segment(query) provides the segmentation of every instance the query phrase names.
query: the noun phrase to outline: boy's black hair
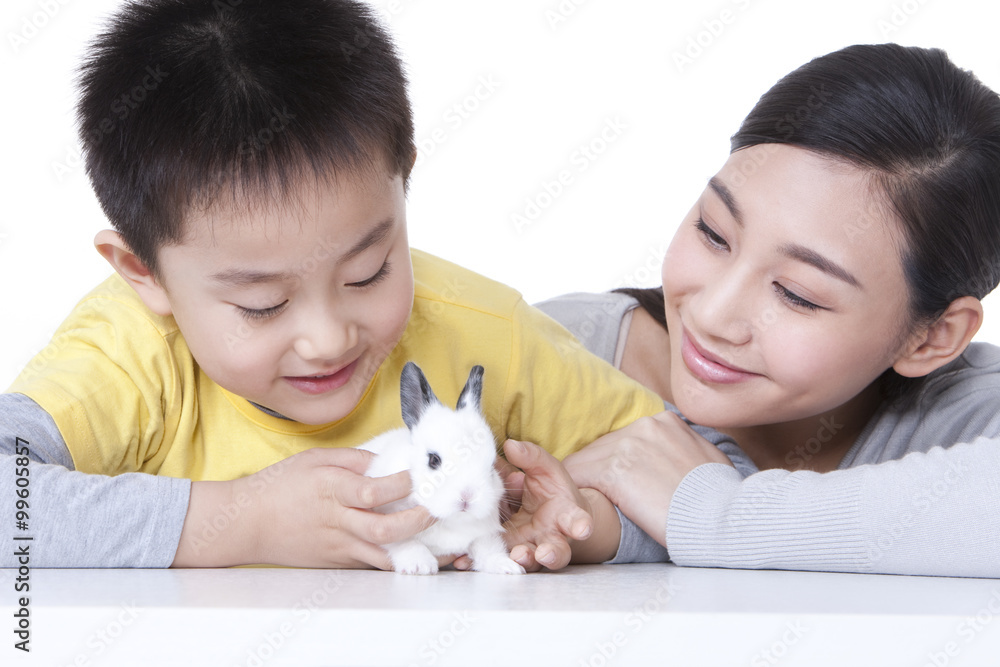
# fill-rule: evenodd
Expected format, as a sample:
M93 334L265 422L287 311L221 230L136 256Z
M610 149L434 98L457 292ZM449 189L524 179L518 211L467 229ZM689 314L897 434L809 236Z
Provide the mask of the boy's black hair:
M210 204L226 193L249 206L262 197L286 194L304 178L328 178L338 173L385 168L407 180L415 155L412 116L402 64L389 37L368 5L352 0L137 0L127 3L95 40L80 72L81 93L77 113L88 174L104 212L130 248L155 274L157 248L181 240L183 218L189 207Z

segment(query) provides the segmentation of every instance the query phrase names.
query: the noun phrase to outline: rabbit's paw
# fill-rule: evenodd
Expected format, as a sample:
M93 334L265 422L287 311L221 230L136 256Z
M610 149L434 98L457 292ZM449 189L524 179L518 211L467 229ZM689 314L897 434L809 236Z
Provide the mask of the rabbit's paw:
M525 570L521 565L514 561L504 554L494 554L482 560L484 562L474 561L473 570L486 573L499 574L524 574Z
M434 574L438 572L438 564L437 559L424 544L414 541L385 546L391 557L394 570L399 573L406 574Z

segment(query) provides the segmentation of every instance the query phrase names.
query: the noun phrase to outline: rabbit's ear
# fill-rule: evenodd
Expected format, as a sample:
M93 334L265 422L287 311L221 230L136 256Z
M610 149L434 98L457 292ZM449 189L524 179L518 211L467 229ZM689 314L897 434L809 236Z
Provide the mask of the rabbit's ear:
M400 389L402 415L405 425L412 430L416 425L427 406L435 402L440 403L431 388L426 378L420 368L412 362L407 362L401 374Z
M471 406L477 411L481 411L482 380L484 372L484 368L480 365L476 365L471 370L468 380L459 397L456 410Z

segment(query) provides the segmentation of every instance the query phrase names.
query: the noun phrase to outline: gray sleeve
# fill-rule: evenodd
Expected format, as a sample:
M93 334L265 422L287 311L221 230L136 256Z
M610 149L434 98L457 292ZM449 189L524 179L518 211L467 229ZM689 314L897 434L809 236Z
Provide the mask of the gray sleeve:
M24 529L18 525L13 512L6 512L7 520L4 530L11 538L8 543L28 548L31 567L125 567L148 568L169 567L174 559L190 496L190 480L131 473L112 477L74 472L71 456L51 416L29 398L20 394L0 393L0 489L5 496L3 503L13 510L20 489L27 489L27 517ZM14 549L3 549L0 558L0 567L18 567ZM27 537L32 540L12 540Z
M608 564L662 562L671 562L668 550L657 542L633 522L615 506L621 525L621 537L616 555L604 563Z
M971 442L909 454L898 460L823 473L805 471L767 470L742 479L736 470L719 464L702 464L685 477L672 499L665 536L674 562L680 565L711 567L791 569L917 575L1000 578L1000 439L981 437Z
M621 535L618 550L614 558L606 562L610 564L646 562L671 562L668 550L625 516L616 505L615 509L621 523ZM714 429L694 424L684 418L676 407L664 401L664 408L679 415L691 426L693 430L716 446L729 457L741 479L757 471L755 464L735 443L731 438Z
M636 300L629 296L615 293L594 294L588 293L571 293L534 304L534 306L554 319L569 331L592 353L608 362L613 363L620 327L625 314L636 306Z

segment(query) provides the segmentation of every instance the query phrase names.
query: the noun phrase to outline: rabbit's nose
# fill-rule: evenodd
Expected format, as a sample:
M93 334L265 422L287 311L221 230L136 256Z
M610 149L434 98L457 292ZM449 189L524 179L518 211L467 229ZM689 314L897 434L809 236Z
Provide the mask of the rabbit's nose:
M467 511L475 495L475 489L472 487L465 487L460 494L460 511Z

